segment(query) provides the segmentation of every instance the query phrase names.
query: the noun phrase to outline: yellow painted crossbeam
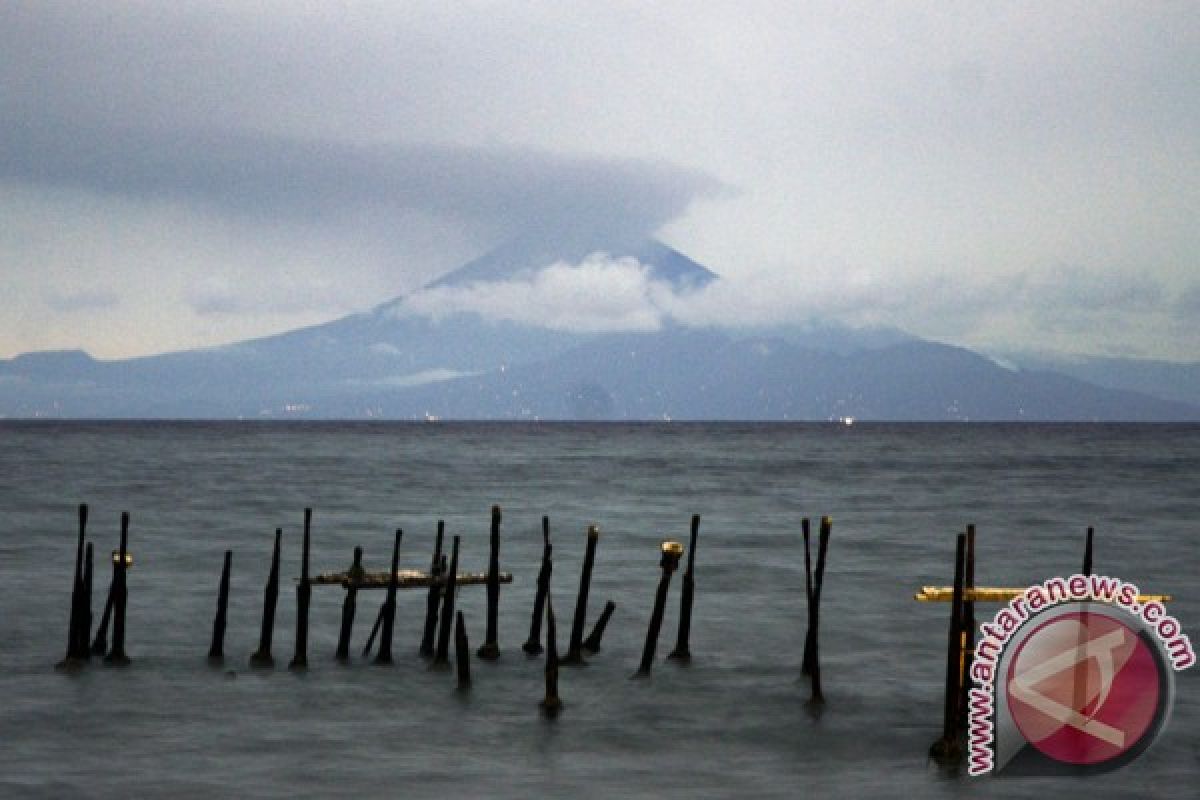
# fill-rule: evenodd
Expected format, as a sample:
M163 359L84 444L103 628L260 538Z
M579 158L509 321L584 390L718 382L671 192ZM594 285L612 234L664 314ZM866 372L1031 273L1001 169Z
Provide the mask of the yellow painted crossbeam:
M971 589L964 589L963 596L965 602L991 602L1004 603L1022 595L1027 591L1029 587L1017 588L978 587ZM924 586L914 594L914 599L921 602L949 602L953 600L953 587ZM1137 601L1141 604L1152 602L1168 602L1173 600L1173 596L1166 594L1138 594Z

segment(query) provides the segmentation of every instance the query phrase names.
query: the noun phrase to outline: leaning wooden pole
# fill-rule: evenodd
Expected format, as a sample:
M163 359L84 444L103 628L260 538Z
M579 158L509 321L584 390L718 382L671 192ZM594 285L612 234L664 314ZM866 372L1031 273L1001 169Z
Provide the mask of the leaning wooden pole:
M697 543L700 515L694 514L691 519L689 546L687 556L687 566L682 578L682 588L680 608L680 615L675 648L668 656L669 659L685 662L690 661L690 632L694 593L694 561Z
M439 635L433 665L439 667L446 667L449 663L449 646L454 614L455 595L460 543L460 536L453 536L450 564L448 568L439 623Z
M809 518L805 517L801 521L802 537L804 546L805 588L807 623L801 670L802 675L811 675L811 632L814 626L815 607L811 552L811 530Z
M663 541L661 545L662 556L660 561L661 575L641 660L637 675L647 677L650 673L663 618L670 579L677 566L684 549L681 543L673 541Z
M279 590L279 572L282 529L276 528L273 552L269 575L264 594L264 603L259 646L250 659L251 667L270 668L274 666L274 660L271 652L276 608Z
M309 611L311 596L311 588L309 572L312 508L304 508L301 578L296 588L297 594L297 607L296 632L293 657L289 665L289 669L305 669L307 665L307 650Z
M83 565L88 507L85 503L78 506L78 533L75 566L72 587L68 631L68 641L64 659L58 666L66 666L86 660L87 654L80 651L79 643L82 624L83 600L84 588Z
M130 661L125 651L125 639L127 596L127 568L128 536L130 516L128 512L122 512L121 519L120 545L118 553L118 561L116 567L113 597L113 637L109 652L103 662L108 665L119 666L129 665Z
M555 619L550 595L546 597L546 629L547 633L546 658L544 674L545 678L545 695L540 704L541 711L546 717L554 718L561 712L563 705L558 692L559 658L558 660Z
M960 696L960 655L964 591L966 534L957 534L955 572L947 646L943 725L943 735L931 746L930 755L937 763L948 765L961 761L962 752L958 737L958 700Z
M403 533L402 529L397 529L395 533L389 580L384 608L379 648L376 654L375 664L384 665L392 663L392 644L396 607L396 597L398 586L398 562L400 546Z
M822 517L818 538L818 556L813 585L813 624L809 631L811 642L805 642L811 645L811 661L809 674L811 681L811 703L820 705L824 703L820 669L819 650L819 612L828 546L831 534L832 521L829 516Z
M227 549L224 554L223 566L219 583L217 604L208 658L210 663L218 664L223 662L224 658L223 646L226 627L228 599L230 582L232 551Z
M545 602L549 586L550 562L552 551L549 535L549 521L547 516L542 516L543 552L537 582L535 600L532 614L529 637L521 648L528 654L534 657L544 651L540 641Z
M499 535L502 513L499 505L493 505L491 511L490 549L487 582L487 609L485 641L476 653L478 657L485 660L496 660L500 654L498 643L499 560Z
M441 562L445 525L444 520L438 520L434 552L431 560L430 573L431 579L426 598L426 613L421 643L419 649L419 654L423 657L432 657L434 653L435 640L437 628L438 614L444 577L441 573Z
M574 613L567 654L560 663L564 665L583 665L582 648L589 591L599 533L598 526L590 525L587 530L587 541Z
M338 643L335 653L335 659L344 662L349 660L349 647L356 610L356 596L364 571L361 563L363 552L361 547L355 546L352 563L344 585L346 593L343 604Z
M104 656L108 648L107 639L113 605L114 592L116 581L117 561L110 558L112 573L110 579L110 586L106 596L106 600L100 621L96 628L95 636L90 647L90 653L94 656Z
M589 636L584 641L582 646L584 650L593 655L601 650L601 640L611 617L617 606L613 601L609 600L602 611Z

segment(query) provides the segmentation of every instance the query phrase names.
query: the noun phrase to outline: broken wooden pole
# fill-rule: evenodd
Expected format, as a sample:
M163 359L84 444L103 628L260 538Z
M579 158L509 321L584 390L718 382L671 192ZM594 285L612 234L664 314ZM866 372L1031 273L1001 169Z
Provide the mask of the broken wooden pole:
M400 546L403 533L401 529L397 529L395 533L389 582L386 599L384 605L382 627L379 646L374 663L378 665L392 664L392 654L391 650L396 608L396 596L398 584L398 562Z
M1093 569L1093 548L1094 528L1089 526L1086 533L1085 551L1082 569L1082 575L1091 576Z
M448 667L449 647L452 621L454 617L454 609L460 540L460 536L455 535L452 541L451 559L446 575L437 646L432 666L441 667Z
M87 542L85 550L83 602L83 607L76 648L85 660L90 658L90 641L93 612L92 603L94 568L94 557L93 546L92 542Z
M966 533L956 535L956 558L950 621L947 640L946 669L944 701L943 735L931 747L929 756L941 765L952 765L961 761L962 752L958 737L958 700L961 694L959 685L961 634L963 611Z
M601 640L610 619L617 605L609 599L606 604L590 635L583 642L582 649L592 654L599 652L601 648Z
M441 581L442 551L445 525L444 520L438 520L434 552L431 560L430 575L431 579L426 600L426 613L421 643L419 649L419 654L423 657L432 657L434 653L435 636L437 628L438 610L441 598Z
M115 666L125 666L131 663L125 652L125 636L127 597L127 569L128 535L130 516L128 512L122 512L119 553L116 567L113 591L113 637L110 649L104 660L105 664Z
M650 674L655 651L661 627L669 584L671 576L677 567L685 547L677 541L665 540L660 544L661 554L660 566L662 571L640 664L637 676L646 676Z
M547 516L542 516L543 550L541 564L537 579L536 591L529 636L522 648L528 655L535 656L544 651L540 641L542 620L544 613L545 600L549 585L550 563L552 548L549 538L549 521Z
M598 527L590 524L587 530L587 539L585 555L583 563L567 653L559 664L566 665L584 665L581 651L583 639L583 631L586 620L586 610L590 585L599 533Z
M275 615L279 589L279 571L282 528L276 528L273 552L269 575L264 594L264 603L259 646L257 650L250 658L250 666L260 668L273 668L274 660L271 652Z
M499 564L499 531L502 515L500 505L493 505L491 511L490 547L487 587L487 609L485 641L476 653L478 657L485 660L495 660L499 658L498 634Z
M219 664L224 662L223 646L226 627L228 598L230 581L232 550L225 550L223 564L219 585L217 604L208 659L210 663Z
M471 683L469 646L462 611L457 611L456 615L455 636L455 659L457 671L457 687L460 691L469 689Z
M682 578L682 588L679 620L676 645L673 651L668 655L668 659L684 662L690 661L691 656L689 647L691 619L692 614L694 590L694 563L700 519L700 515L694 514L691 519L690 537L687 566Z
M361 562L363 552L361 547L355 547L352 564L348 574L345 586L346 595L343 603L338 643L335 654L335 659L342 662L349 660L349 646L356 609L356 597L358 589L358 583L364 571Z
M557 653L557 645L555 619L550 595L546 597L546 626L547 634L545 674L545 695L540 704L541 711L546 717L555 718L561 711L563 705L558 692L559 661Z
M87 659L88 653L80 647L83 609L84 582L83 573L83 565L88 508L87 504L79 504L78 509L78 530L77 547L72 587L68 628L68 642L64 659L57 666L62 667L74 665ZM86 641L88 634L84 633L81 638Z
M293 657L289 665L289 669L305 669L307 665L307 648L309 611L311 596L311 586L309 577L310 536L312 508L304 508L301 578L297 586L297 607L296 632Z

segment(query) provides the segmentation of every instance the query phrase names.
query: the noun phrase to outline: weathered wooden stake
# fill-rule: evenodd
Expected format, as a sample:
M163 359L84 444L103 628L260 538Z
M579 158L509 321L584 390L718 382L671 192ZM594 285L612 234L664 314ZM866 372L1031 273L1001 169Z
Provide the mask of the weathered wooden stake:
M810 650L811 634L814 624L815 610L811 552L811 531L809 518L805 517L801 519L802 535L804 546L805 584L807 623L801 671L802 675L810 675Z
M549 538L549 521L547 516L542 516L542 523L543 538L544 544L541 564L537 580L535 600L531 621L529 637L522 647L527 654L535 656L544 651L540 641L542 620L544 613L545 600L549 585L550 563L552 548Z
M56 666L63 667L86 660L88 656L86 649L80 649L83 608L84 583L83 572L83 565L88 507L85 503L78 506L79 525L74 574L73 578L68 630L68 642L64 659ZM81 637L86 641L87 633Z
M87 542L85 551L83 609L76 647L84 659L90 658L90 639L93 614L92 605L94 567L94 560L93 543Z
M116 582L116 575L117 565L115 560L111 559L112 567L112 574L110 578L110 586L106 596L106 600L100 621L96 629L96 633L90 648L90 655L103 657L107 651L107 637L113 606L114 590Z
M1094 531L1093 527L1087 527L1085 551L1082 569L1082 574L1090 576L1093 571L1093 545Z
M454 618L454 609L460 540L460 536L455 535L452 541L451 559L447 572L441 612L438 640L433 666L444 668L449 665L449 644L452 622Z
M672 652L668 655L668 659L689 662L691 657L689 646L691 618L692 614L694 590L694 563L700 519L700 515L694 514L691 519L690 538L687 566L682 579L682 589L679 621L676 646Z
M961 694L959 685L961 636L963 617L963 610L966 534L958 534L956 541L956 558L950 621L948 635L944 705L943 736L932 744L929 756L940 764L951 765L961 761L962 752L958 737L958 700Z
M392 643L396 606L396 596L398 585L398 559L400 546L403 533L401 529L397 529L395 533L389 581L383 614L383 620L379 646L374 663L380 665L392 664Z
M964 571L964 594L960 643L959 688L958 711L959 717L958 724L961 731L967 731L969 709L968 703L970 686L969 676L974 655L976 624L973 600L969 599L967 591L975 588L975 550L976 528L975 524L967 524Z
M602 638L610 618L615 610L616 605L612 600L608 600L599 618L595 624L591 633L583 643L582 648L591 654L594 654L600 651Z
M348 573L348 578L345 585L346 594L344 598L338 644L335 653L335 659L342 662L349 660L349 647L356 610L356 596L359 582L363 573L363 568L361 562L363 552L361 547L355 547L352 565Z
M490 549L487 585L487 617L485 641L476 653L478 657L485 660L497 660L500 654L497 640L499 585L499 530L502 516L500 505L493 505L491 511Z
M559 662L557 651L556 629L551 597L548 593L546 600L546 624L547 634L545 676L545 696L540 705L543 714L550 718L556 717L561 711L563 705L558 693L558 684Z
M462 690L469 689L471 684L469 646L462 611L457 611L456 615L455 638L455 659L457 670L457 689Z
M831 519L827 516L822 518L818 538L818 554L815 572L810 581L807 574L809 567L809 532L807 519L802 520L802 528L805 542L806 558L806 591L808 595L808 625L802 662L802 674L812 676L814 671L818 668L818 646L819 612L828 543L831 531Z
M428 658L434 655L435 636L437 630L438 612L441 596L442 583L445 579L441 572L442 551L445 525L444 520L438 520L434 552L432 557L430 570L431 580L426 599L426 614L422 638L419 650L420 656Z
M279 577L280 553L282 529L276 528L273 552L268 580L264 593L264 605L259 646L257 651L250 657L250 666L260 668L273 668L274 661L271 651L276 608L279 590Z
M128 512L122 512L121 523L120 545L116 567L113 597L113 640L109 651L103 663L114 666L125 666L131 663L125 652L125 632L127 597L127 586L126 575L127 571L128 533L130 517Z
M223 564L219 585L217 605L214 619L212 637L208 658L210 663L219 664L224 662L223 646L226 626L228 600L230 581L232 550L225 550Z
M587 530L587 541L580 581L567 654L559 664L565 665L580 666L585 665L581 651L584 633L583 631L586 620L586 610L596 547L598 542L599 530L597 526L591 524Z
M309 576L310 536L312 508L304 508L304 514L301 575L297 588L297 607L296 632L293 657L289 665L289 669L305 669L307 665L307 650L308 628L311 587Z
M677 566L684 549L681 543L673 541L663 541L661 545L661 555L660 565L662 573L658 587L651 619L637 676L646 676L650 674L658 637L660 632L670 579Z

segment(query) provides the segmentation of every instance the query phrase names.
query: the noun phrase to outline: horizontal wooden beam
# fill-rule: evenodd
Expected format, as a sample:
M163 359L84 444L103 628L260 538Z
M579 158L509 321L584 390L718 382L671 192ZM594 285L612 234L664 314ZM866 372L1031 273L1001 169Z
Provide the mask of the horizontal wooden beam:
M387 589L389 582L389 575L387 571L373 572L365 572L352 582L348 571L321 573L311 579L312 585L334 585L348 588L352 586L357 589ZM396 572L398 589L406 589L428 587L435 582L439 584L445 581L445 577L432 578L428 572L412 569L401 569ZM457 585L479 585L487 582L487 573L458 573L456 579ZM497 579L501 583L512 583L513 577L511 573L500 572Z
M1023 595L1029 587L1017 588L978 587L964 589L964 601L969 602L989 602L1004 603ZM953 598L953 589L949 587L924 586L914 594L914 600L921 602L950 602ZM1140 594L1137 598L1137 603L1160 602L1165 603L1173 600L1173 596L1166 594Z

